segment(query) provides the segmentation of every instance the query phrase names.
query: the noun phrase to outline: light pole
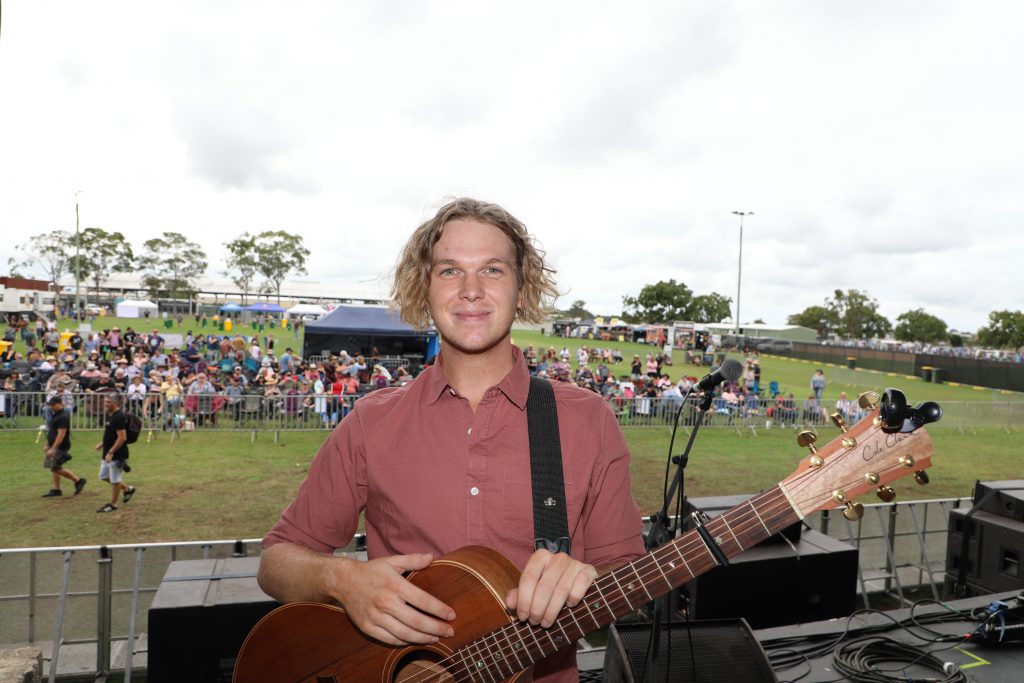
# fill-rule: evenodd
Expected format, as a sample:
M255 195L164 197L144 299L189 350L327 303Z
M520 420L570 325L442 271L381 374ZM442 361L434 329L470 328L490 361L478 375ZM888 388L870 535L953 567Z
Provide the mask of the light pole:
M75 191L76 209L76 230L75 237L76 257L75 261L76 275L76 289L75 316L76 324L81 322L82 318L81 313L80 282L80 247L79 228L80 224L79 207L79 196L82 191Z
M742 268L742 252L743 230L743 220L746 215L754 215L753 211L732 211L732 213L740 217L739 246L737 288L736 307L734 325L734 334L739 335L740 306L741 278Z

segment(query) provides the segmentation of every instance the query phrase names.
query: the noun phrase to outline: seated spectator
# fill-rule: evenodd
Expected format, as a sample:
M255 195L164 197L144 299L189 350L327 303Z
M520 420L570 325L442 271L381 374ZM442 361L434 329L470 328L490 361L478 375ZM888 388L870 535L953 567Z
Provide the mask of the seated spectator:
M812 424L816 424L820 422L821 415L821 411L819 407L818 402L814 394L812 392L803 403L803 420Z
M143 415L142 406L146 398L147 388L144 383L142 375L136 374L129 383L126 389L127 398L126 405L127 410L132 414L139 416Z
M245 390L238 376L232 375L227 386L224 391L228 408L236 421L240 420Z
M373 366L373 372L370 379L370 383L377 389L387 387L392 379L390 372L381 365L378 364Z
M853 423L854 413L854 408L853 403L847 396L846 392L841 392L839 398L835 404L836 411L849 423Z

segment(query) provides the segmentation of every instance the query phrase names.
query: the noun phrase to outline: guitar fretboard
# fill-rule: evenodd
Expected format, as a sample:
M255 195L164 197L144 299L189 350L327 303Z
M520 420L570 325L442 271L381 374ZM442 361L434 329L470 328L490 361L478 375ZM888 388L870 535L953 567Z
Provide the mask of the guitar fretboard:
M447 670L459 683L498 683L590 633L603 627L716 566L713 556L697 531L689 531L671 542L597 579L577 606L564 609L551 627L543 628L524 622L512 623L465 646L454 653ZM736 556L800 519L779 485L708 521L705 527L726 557Z

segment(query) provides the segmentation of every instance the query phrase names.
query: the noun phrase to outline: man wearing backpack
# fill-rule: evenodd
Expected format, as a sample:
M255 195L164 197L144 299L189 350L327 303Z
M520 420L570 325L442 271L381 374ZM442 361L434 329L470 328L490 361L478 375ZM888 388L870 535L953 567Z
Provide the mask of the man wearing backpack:
M123 482L122 476L127 467L130 420L128 415L123 410L123 396L118 393L109 393L104 398L104 406L108 416L106 423L102 442L96 446L96 450L101 451L101 460L99 478L104 481L108 481L112 486L112 499L97 510L97 512L111 512L117 510L118 495L123 491L125 503L129 502L136 490L134 486L129 486Z

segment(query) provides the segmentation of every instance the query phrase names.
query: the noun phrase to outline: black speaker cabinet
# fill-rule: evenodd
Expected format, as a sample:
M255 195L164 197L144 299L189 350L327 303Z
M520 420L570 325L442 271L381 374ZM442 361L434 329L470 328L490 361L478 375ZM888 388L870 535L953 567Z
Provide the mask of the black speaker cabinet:
M858 551L856 547L812 530L805 530L796 544L762 544L732 558L729 565L715 568L683 587L690 597L690 615L695 619L744 618L756 629L817 621L832 618L849 616L855 608L858 564Z
M685 506L685 519L681 520L684 531L692 528L692 521L689 515L696 511L702 511L710 517L715 517L747 501L753 495L742 494L736 495L696 498L687 498ZM795 543L801 539L802 522L796 522L763 542L764 544L779 543L785 544L786 540Z
M981 510L1019 522L1024 522L1024 480L1004 480L1000 481L977 482L974 492L973 502L976 504L993 491L996 492L979 508Z
M153 683L167 683L185 681L200 683L230 682L235 658L247 634L259 619L278 605L258 588L255 577L259 561L258 556L215 560L187 560L171 562L151 605L148 618L148 682Z
M948 596L958 592L963 594L954 597L1009 591L1024 588L1024 523L979 509L968 519L969 508L960 508L950 512L947 542L946 583ZM962 580L966 590L955 591L954 586ZM964 540L966 534L967 548L964 554Z
M649 624L613 624L610 629L604 664L604 683L634 683L670 681L676 683L713 681L717 683L767 683L777 681L764 651L744 619L679 622L661 626L658 637L658 657L649 663L648 653L653 644L653 626Z

